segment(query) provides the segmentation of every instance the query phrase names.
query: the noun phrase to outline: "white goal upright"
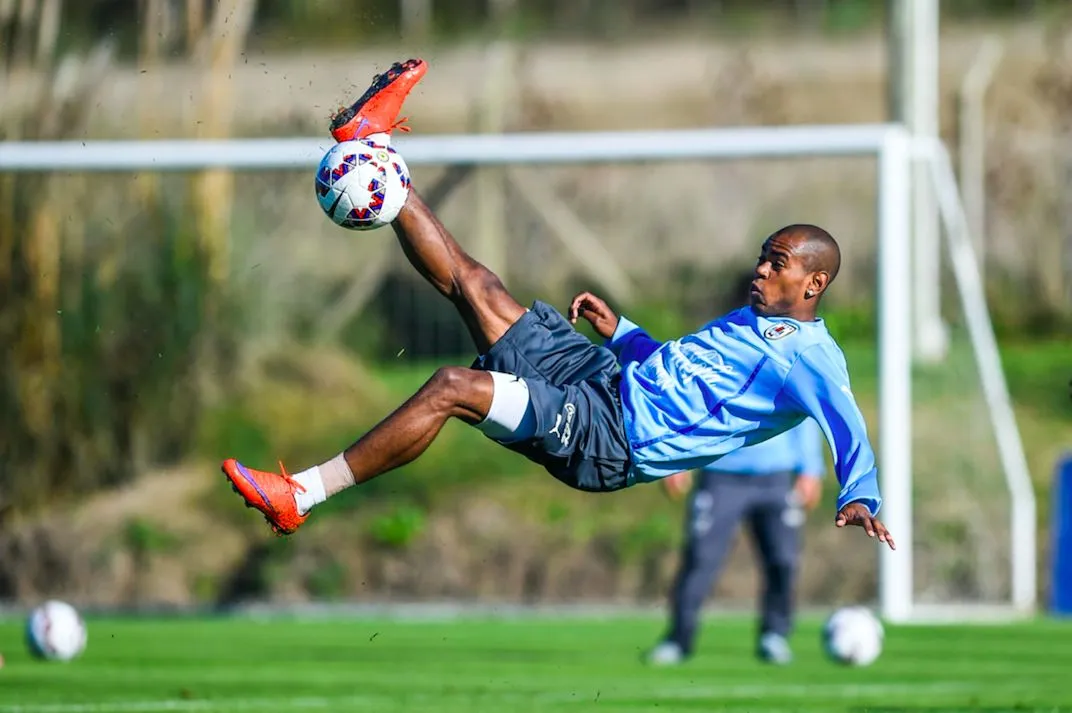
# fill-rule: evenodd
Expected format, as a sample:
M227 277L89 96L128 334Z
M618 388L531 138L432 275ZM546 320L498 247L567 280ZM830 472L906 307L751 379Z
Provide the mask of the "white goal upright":
M882 615L895 623L940 617L957 620L971 618L974 609L957 600L920 603L914 580L916 557L914 544L930 535L914 532L913 385L911 294L911 229L912 161L922 159L928 163L946 237L966 338L974 364L958 364L960 370L973 369L987 411L990 444L996 447L1002 475L1002 505L1011 523L998 545L1010 567L998 601L986 609L1007 614L1030 614L1036 603L1035 503L1030 479L956 182L945 149L939 142L915 143L901 126L881 124L746 128L651 132L550 133L400 137L396 143L410 165L562 164L858 156L877 160L877 298L879 393L877 443L880 454L880 475L885 501L882 517L898 540L898 550L881 554L879 596ZM328 139L296 138L291 139L46 142L0 143L0 172L41 171L62 167L63 172L184 171L220 168L248 171L287 169L312 170L330 144Z

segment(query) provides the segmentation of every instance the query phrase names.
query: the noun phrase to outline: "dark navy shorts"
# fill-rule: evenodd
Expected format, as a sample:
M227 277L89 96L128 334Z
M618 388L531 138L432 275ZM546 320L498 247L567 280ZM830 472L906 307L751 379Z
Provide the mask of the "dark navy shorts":
M630 451L626 435L618 389L620 369L614 353L596 344L578 332L557 310L538 300L488 351L474 362L473 368L510 374L523 378L527 385L536 420L536 435L529 440L501 444L546 468L555 478L576 489L592 492L614 491L626 487L630 468Z

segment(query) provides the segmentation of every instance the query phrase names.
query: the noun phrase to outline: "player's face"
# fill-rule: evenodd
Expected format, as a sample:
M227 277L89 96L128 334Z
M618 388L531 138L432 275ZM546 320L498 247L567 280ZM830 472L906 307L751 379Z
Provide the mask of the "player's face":
M805 304L805 294L814 274L807 269L796 238L783 236L773 236L764 243L755 268L750 293L750 304L756 312L769 316L791 316Z

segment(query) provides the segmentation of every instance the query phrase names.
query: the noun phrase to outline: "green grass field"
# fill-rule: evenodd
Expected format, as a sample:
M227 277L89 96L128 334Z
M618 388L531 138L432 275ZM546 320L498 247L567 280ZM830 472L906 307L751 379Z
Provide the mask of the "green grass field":
M846 669L827 662L819 651L818 620L804 620L795 638L797 663L782 669L758 664L751 655L751 621L743 618L709 618L700 654L684 667L652 670L639 663L639 655L661 630L658 618L472 620L428 622L366 619L272 620L236 619L90 619L88 652L69 664L46 664L30 659L24 649L20 621L0 623L0 645L7 663L0 671L0 713L127 713L173 711L346 711L463 713L533 711L823 711L1072 711L1072 625L1048 622L1011 626L890 628L883 657L870 668Z

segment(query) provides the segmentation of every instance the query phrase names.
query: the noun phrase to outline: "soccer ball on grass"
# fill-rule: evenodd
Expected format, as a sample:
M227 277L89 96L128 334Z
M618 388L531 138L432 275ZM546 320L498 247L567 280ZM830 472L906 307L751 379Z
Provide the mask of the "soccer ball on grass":
M408 196L410 185L410 174L405 161L392 147L364 139L341 142L331 147L321 159L315 178L315 187L318 203L325 213L337 224L345 228L364 231L379 228L392 222L400 212Z
M881 623L870 610L864 607L854 606L837 609L827 620L822 633L824 650L831 659L838 663L851 666L867 666L874 662L881 653L884 639L884 629Z
M49 661L69 661L80 655L84 650L87 638L87 631L83 620L75 608L65 602L53 600L44 603L33 609L27 621L26 636L28 648L35 657Z

